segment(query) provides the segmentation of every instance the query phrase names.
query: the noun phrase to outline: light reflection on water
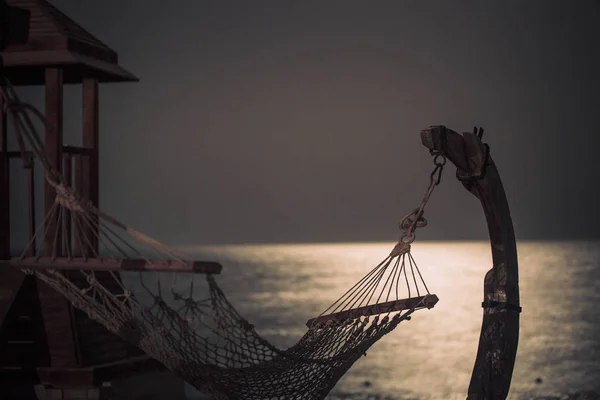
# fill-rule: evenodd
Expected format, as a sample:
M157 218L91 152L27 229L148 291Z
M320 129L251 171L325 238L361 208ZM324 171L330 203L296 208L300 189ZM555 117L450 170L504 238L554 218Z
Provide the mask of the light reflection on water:
M360 359L340 381L332 393L332 398L365 398L369 394L396 399L465 399L475 357L482 317L483 276L492 265L489 244L485 242L427 242L414 244L412 251L430 291L441 299L434 309L420 311L372 347L367 356ZM520 341L510 399L521 399L528 395L563 395L575 390L600 391L600 315L597 308L600 303L600 242L533 243L527 242L519 245L521 301L522 307ZM259 333L279 347L290 347L306 332L305 321L318 315L382 260L393 247L392 243L352 243L348 244L223 246L185 248L187 252L202 258L218 260L225 266L218 281L238 311L254 325ZM534 383L537 377L544 379L541 384Z

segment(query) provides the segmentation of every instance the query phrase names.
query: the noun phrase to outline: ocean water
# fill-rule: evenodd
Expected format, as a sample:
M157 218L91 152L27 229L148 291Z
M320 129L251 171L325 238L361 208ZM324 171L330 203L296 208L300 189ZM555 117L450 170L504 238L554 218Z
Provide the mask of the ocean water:
M431 292L441 299L434 309L419 311L372 347L366 357L362 357L338 383L328 399L350 399L443 400L465 399L476 353L482 318L481 306L484 274L493 266L488 242L424 242L413 244L412 253ZM518 244L522 314L519 346L509 399L600 399L600 241L580 241L576 242L522 242ZM284 348L291 346L306 332L305 324L308 319L317 316L383 259L393 247L393 243L350 243L342 244L267 245L188 247L183 250L199 258L218 260L224 267L218 281L230 300L242 315L255 325L257 331L277 346ZM187 395L191 399L199 398L199 394L190 388Z

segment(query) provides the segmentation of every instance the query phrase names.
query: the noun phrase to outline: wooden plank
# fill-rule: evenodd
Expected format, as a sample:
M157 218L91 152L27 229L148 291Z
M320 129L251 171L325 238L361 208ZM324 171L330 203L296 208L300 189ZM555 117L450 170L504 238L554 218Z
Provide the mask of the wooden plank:
M42 312L42 317L45 329L47 346L50 359L50 366L55 367L76 367L81 366L81 356L79 353L77 335L74 325L73 308L66 298L43 282L38 280L37 285L39 286L37 290Z
M37 285L37 294L40 301L43 320L46 332L46 339L50 360L50 365L57 367L72 367L80 365L80 356L78 352L76 333L73 327L73 312L71 304L62 296L44 283L38 280ZM46 68L45 73L45 106L46 110L45 115L46 121L45 152L52 167L62 173L63 121L63 72L61 68ZM46 221L44 241L44 253L48 256L54 256L61 255L63 250L61 228L61 223L57 214ZM56 195L54 188L45 181L44 186L44 203L45 215L51 210L54 204Z
M425 308L432 308L439 300L435 294L403 299L361 307L318 317L308 320L306 324L309 328L315 325L323 324L330 321L334 322L338 322L350 319L354 319L366 316L370 316L405 310Z
M8 266L24 269L37 269L42 270L46 269L67 270L110 271L129 271L152 272L172 272L217 274L221 272L222 266L218 262L206 261L153 260L137 259L95 258L75 258L59 257L55 258L49 257L14 257L10 260L0 260L0 268Z
M89 155L91 150L90 149L74 146L63 146L62 151L63 154L80 155ZM7 152L8 157L12 159L13 158L22 158L23 156L28 157L33 157L34 153L28 150L24 151L17 150L13 150Z
M73 222L73 256L84 256L89 255L88 249L84 241L82 240L84 232L80 224ZM73 186L76 192L80 194L82 193L82 188L84 185L85 177L83 174L83 159L87 157L81 154L73 154L74 162L74 177Z
M72 230L72 226L71 211L65 207L63 210L63 214L62 227L64 231L63 239L63 254L67 256L73 256ZM67 186L72 186L72 165L73 163L71 154L67 153L68 154L63 154L63 177Z
M10 195L9 162L7 142L7 115L4 109L4 98L0 95L0 259L10 259Z
M4 321L16 298L26 276L27 275L18 270L5 268L0 267L0 327L2 327Z
M83 103L83 128L82 147L89 149L89 156L83 159L82 169L83 178L80 194L85 198L89 199L96 208L99 208L99 102L98 79L87 77L83 79L83 91L82 95ZM84 231L91 245L91 253L85 253L89 255L94 254L98 251L98 246L97 229L88 228ZM98 217L94 215L90 217L97 222Z
M440 125L441 126L432 126L427 129L421 131L421 136L422 144L429 149L443 154L458 168L464 170L468 169L468 164L464 149L462 136L456 132Z
M45 151L49 161L53 168L60 172L62 169L62 152L63 140L62 136L63 126L63 72L61 68L47 68L45 74L45 106L46 110L45 117L47 122L46 126L45 143ZM57 216L47 219L46 230L46 234L44 238L44 251L47 256L60 255L62 248L61 244L60 223ZM45 195L44 202L45 216L51 210L54 204L56 195L54 188L46 182L44 184L44 191Z
M29 252L31 256L37 254L37 244L35 238L37 228L35 207L36 209L35 182L35 163L33 158L31 156L30 160L30 164L28 170L28 197L29 205L28 203L29 217L28 215L29 223L29 239L30 243Z

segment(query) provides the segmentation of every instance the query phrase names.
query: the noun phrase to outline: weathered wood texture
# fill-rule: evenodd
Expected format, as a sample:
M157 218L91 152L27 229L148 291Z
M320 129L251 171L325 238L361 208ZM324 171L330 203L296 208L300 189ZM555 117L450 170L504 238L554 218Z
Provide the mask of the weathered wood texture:
M46 83L45 91L46 101L45 106L46 110L45 115L46 121L45 146L45 153L50 165L59 172L62 172L63 120L63 80L62 69L58 68L46 68ZM44 251L47 256L59 256L62 249L61 242L60 223L56 214L53 218L48 218L45 228L46 234L44 238ZM44 215L48 214L54 205L56 194L55 190L48 182L44 182Z
M98 82L117 81L137 81L137 78L117 65L118 58L116 53L80 27L45 0L8 0L9 4L27 11L31 17L30 22L11 17L11 36L16 40L6 41L7 24L0 24L0 43L6 43L9 47L0 49L0 61L5 61L0 73L16 85L45 85L46 104L45 115L47 121L44 150L54 168L64 173L68 184L75 174L75 186L97 206L98 198ZM156 365L145 357L139 357L140 352L72 306L64 297L36 278L24 275L17 267L27 267L23 263L13 269L10 252L8 159L16 157L31 156L31 152L9 151L6 147L6 120L3 112L0 117L0 261L0 376L12 378L1 382L12 384L23 379L30 383L41 380L47 384L60 384L65 386L98 384L102 381L143 366ZM63 110L63 83L83 83L83 138L81 147L64 146L62 138ZM48 222L47 232L44 236L44 254L60 257L49 264L43 256L33 267L60 269L61 256L69 254L74 244L69 215L60 220L56 217ZM101 265L88 260L98 280L110 291L120 290L116 275L101 270ZM44 184L44 216L55 202L55 192L50 185ZM83 275L69 265L63 272L76 284L83 286ZM133 262L132 269L143 268L144 264ZM34 339L24 331L40 333ZM64 229L68 239L61 243L63 235L60 229ZM88 238L95 238L94 232L88 232ZM184 267L194 269L193 263Z
M104 82L137 81L136 77L118 65L118 57L117 53L81 27L46 0L7 0L8 4L14 7L9 22L11 40L4 53L5 73L14 85L38 85L44 83L44 67L50 65L61 65L64 70L64 78L66 83L81 83L83 79L91 74ZM17 14L31 16L28 22Z
M73 225L71 215L71 211L64 207L63 212L63 218L61 222L64 233L63 238L63 249L62 254L69 256L73 256ZM65 183L68 187L72 187L73 175L72 168L73 162L71 153L64 153L64 145L63 148L63 176Z
M353 319L362 317L371 316L412 309L431 308L440 300L434 293L430 295L409 298L366 306L356 308L348 310L325 315L308 320L306 324L309 328L315 325L324 324L328 322L340 322L349 319Z
M507 198L497 169L491 157L485 157L486 147L475 133L465 133L461 135L444 127L436 126L421 132L423 144L431 150L440 152L456 165L464 186L480 200L486 218L492 251L493 266L484 277L484 302L496 302L509 305L509 307L484 307L483 319L476 361L468 391L468 400L495 400L506 399L510 388L518 344L520 315L518 309L520 304L518 280L518 262L515 236ZM476 179L482 170L484 175ZM464 179L470 177L474 179Z
M26 269L37 269L42 270L46 269L67 270L75 271L77 270L100 271L137 271L160 272L174 272L207 273L216 274L220 273L222 267L220 263L209 261L189 261L167 260L126 259L108 258L75 258L59 257L55 258L49 257L26 257L20 258L16 257L9 260L0 260L0 268L7 266Z
M81 365L77 339L77 333L72 327L74 316L72 306L65 298L40 281L37 287L37 293L41 303L42 313L42 319L45 327L51 367L75 367ZM63 72L61 68L50 68L46 68L45 79L46 106L45 117L47 122L45 136L45 153L51 166L62 173L63 165L62 149L63 143ZM44 252L46 256L61 256L63 249L62 243L61 222L57 213L46 221L44 240ZM54 188L44 181L44 215L48 214L54 205L56 194Z
M81 366L82 362L78 342L78 333L74 326L74 309L65 297L41 281L38 281L38 295L42 310L42 318L45 329L50 358L50 365L53 367L67 367L71 368Z
M79 154L73 154L73 186L77 193L82 193L86 185L84 171L85 158L89 155ZM73 248L74 250L73 255L78 256L86 255L90 253L90 247L84 239L86 233L89 234L89 232L86 232L81 224L74 224L73 229Z
M83 91L82 95L83 103L83 128L82 147L88 149L89 153L88 157L83 157L81 165L83 178L81 182L82 186L79 193L85 198L89 200L95 207L99 208L99 134L98 81L93 78L85 78L83 82ZM87 226L83 233L87 239L85 243L89 243L85 253L87 255L97 254L98 248L97 229ZM90 216L93 226L96 227L98 222L98 216Z
M37 254L37 244L35 238L35 233L37 229L36 214L35 176L35 165L33 157L29 155L28 160L29 160L28 175L28 212L29 226L29 239L31 243L29 251L31 256Z

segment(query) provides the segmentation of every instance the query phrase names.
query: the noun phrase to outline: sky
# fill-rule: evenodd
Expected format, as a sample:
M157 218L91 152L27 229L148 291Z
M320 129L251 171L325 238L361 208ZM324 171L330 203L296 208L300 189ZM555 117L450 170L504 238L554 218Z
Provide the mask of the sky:
M119 53L120 64L140 78L140 83L102 84L100 96L100 208L126 223L169 244L320 242L395 240L398 236L397 220L420 204L433 166L429 153L421 144L419 131L431 125L444 125L461 133L481 125L507 192L517 239L600 238L600 167L599 163L600 59L600 4L597 0L559 1L408 1L307 0L303 1L157 0L53 0L53 4ZM416 233L418 239L463 240L488 238L480 203L454 178L455 168L449 165L426 210L429 225ZM81 87L69 86L65 92L65 137L68 144L79 144ZM41 88L22 90L23 96L41 104Z

